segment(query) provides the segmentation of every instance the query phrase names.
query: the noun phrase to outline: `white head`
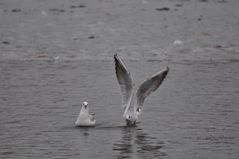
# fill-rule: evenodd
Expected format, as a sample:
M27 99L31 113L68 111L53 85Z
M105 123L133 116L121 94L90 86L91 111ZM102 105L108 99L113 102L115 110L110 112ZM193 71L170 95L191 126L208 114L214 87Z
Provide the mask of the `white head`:
M82 104L81 113L87 113L87 115L89 110L87 109L89 109L88 106L88 102L84 101Z
M85 106L89 105L88 104L88 102L84 101L83 104Z
M138 118L137 115L132 114L130 113L131 114L126 114L125 116L126 124L129 126L134 126L136 123Z

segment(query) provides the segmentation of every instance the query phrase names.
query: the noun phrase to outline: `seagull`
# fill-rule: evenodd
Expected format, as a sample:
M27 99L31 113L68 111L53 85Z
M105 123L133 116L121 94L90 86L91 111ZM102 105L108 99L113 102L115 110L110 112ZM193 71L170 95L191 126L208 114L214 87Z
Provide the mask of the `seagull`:
M163 81L168 73L169 69L168 67L163 68L163 69L152 76L148 78L144 81L137 87L134 87L133 80L130 73L121 58L116 54L114 56L115 66L115 70L117 79L120 86L121 93L122 97L122 107L124 108L124 112L123 117L126 121L126 125L129 126L135 126L138 119L138 117L142 112L143 105L146 97L148 97L152 92L156 91Z
M76 126L95 126L96 120L94 118L94 114L89 114L89 111L88 102L84 101L82 105L82 107L77 119L75 123Z

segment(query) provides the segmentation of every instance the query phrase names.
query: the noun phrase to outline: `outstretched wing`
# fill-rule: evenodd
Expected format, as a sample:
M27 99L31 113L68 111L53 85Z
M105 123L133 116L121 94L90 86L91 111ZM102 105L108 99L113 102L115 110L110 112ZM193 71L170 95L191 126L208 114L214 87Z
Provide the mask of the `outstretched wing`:
M145 98L148 96L158 88L161 84L165 78L170 68L166 67L159 72L155 74L151 77L145 80L139 87L136 94L137 106L138 104L137 112L140 113L141 113L142 108L144 103Z
M127 104L130 99L130 98L133 88L132 78L129 71L127 69L121 58L116 54L114 56L115 64L115 68L116 74L118 81L119 84L121 89L122 99L123 107L125 108Z

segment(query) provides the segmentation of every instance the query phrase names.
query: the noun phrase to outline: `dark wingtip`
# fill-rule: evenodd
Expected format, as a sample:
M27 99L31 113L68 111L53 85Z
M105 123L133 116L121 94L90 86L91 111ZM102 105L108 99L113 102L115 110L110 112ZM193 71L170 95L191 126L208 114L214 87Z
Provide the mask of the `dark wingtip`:
M162 74L162 78L165 79L169 71L169 67L166 67L160 71ZM156 77L158 74L157 72Z
M165 79L169 71L169 67L168 66L165 68L164 77Z
M119 66L119 61L117 53L115 53L114 56L115 67L116 73L117 75L117 71Z
M169 67L167 65L165 68L165 71L169 72L167 71L169 71Z
M119 59L117 52L116 54L115 52L114 57L115 64L118 63Z
M170 69L169 68L167 65L166 69L166 73L168 73Z
M165 74L167 75L169 71L169 69L168 65L165 69Z
M114 56L115 60L118 56L118 55L119 54L115 53Z
M165 75L167 75L169 71L170 70L168 66L167 66L161 71L163 71Z
M118 63L118 56L116 52L114 55L114 58L115 64Z

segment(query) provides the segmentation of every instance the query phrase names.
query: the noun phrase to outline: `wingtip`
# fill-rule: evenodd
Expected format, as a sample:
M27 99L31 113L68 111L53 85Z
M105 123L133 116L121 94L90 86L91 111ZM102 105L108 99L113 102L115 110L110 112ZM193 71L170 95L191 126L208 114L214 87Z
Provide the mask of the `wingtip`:
M165 68L164 75L166 78L166 74L167 75L169 71L169 67L167 65Z
M117 52L116 54L115 52L114 57L115 64L118 63L119 59Z
M119 64L119 61L117 53L115 53L114 56L115 65L116 67L118 62Z
M157 73L153 75L154 76L152 77L157 76L160 74L164 75L163 76L164 79L167 75L169 71L169 67L165 66L167 67L165 67L160 71Z
M119 54L115 53L114 56L115 60L118 56L118 55Z
M161 72L163 72L167 74L169 71L170 70L168 66L164 67L166 68L163 68Z
M167 68L165 68L167 72L170 70L168 66L165 67Z

